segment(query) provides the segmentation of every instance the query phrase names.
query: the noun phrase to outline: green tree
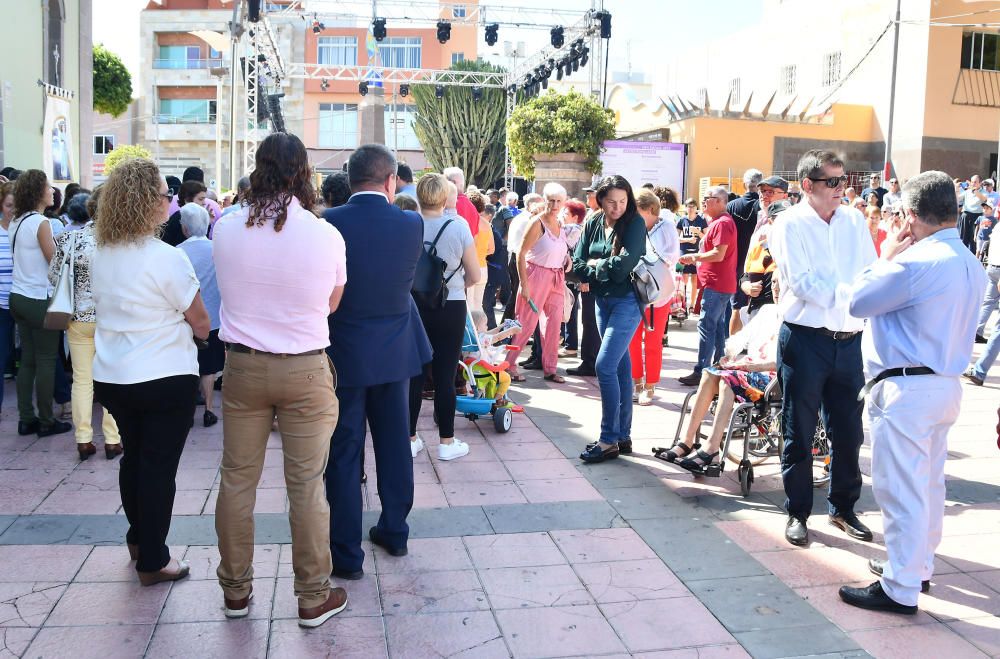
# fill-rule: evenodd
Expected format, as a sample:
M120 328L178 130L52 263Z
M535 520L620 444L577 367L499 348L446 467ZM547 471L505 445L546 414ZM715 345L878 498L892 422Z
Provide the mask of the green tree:
M99 44L93 47L93 106L95 110L117 117L126 111L132 99L132 86L131 75L118 56L108 50L103 45Z
M483 88L481 100L473 100L472 87L446 86L443 99L437 99L433 85L412 85L411 92L416 103L417 113L414 129L429 161L437 172L450 165L463 168L468 183L483 186L489 185L503 176L505 135L505 90L498 88ZM480 61L463 61L453 65L450 70L486 72L502 72L501 68Z
M508 126L512 163L518 173L528 179L534 178L535 164L534 155L544 153L574 153L587 155L587 164L593 174L599 174L601 169L600 153L604 142L615 138L614 112L604 108L591 98L572 90L564 95L551 90L546 94L536 97L518 106L513 112Z
M151 158L151 152L143 146L135 145L118 145L106 157L104 163L104 175L107 175L123 161L132 158Z

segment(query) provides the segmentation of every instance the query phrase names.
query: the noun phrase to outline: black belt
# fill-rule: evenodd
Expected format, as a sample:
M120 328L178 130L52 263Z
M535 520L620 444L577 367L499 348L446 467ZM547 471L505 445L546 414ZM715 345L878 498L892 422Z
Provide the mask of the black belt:
M832 338L835 340L846 340L852 338L860 333L859 331L835 331L822 327L818 328L791 323L785 323L793 328L800 329L804 331L815 333Z
M275 356L281 358L308 356L320 355L324 353L325 349L318 349L295 354L283 353L273 353L256 349L237 343L227 343L225 348L229 351L254 355L262 355Z
M866 384L859 395L859 400L863 399L871 390L874 386L883 380L894 377L907 376L936 375L934 370L925 366L911 366L909 367L895 368L884 370L868 382Z

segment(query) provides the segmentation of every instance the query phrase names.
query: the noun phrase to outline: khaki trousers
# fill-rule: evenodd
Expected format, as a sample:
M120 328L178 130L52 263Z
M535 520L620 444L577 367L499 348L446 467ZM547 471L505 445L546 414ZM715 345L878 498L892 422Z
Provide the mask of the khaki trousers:
M72 397L71 403L73 423L75 427L75 438L77 443L90 443L93 439L93 428L92 423L94 391L92 370L95 353L95 335L96 323L74 322L69 323L67 334L73 370ZM102 424L105 445L115 445L120 443L120 434L114 418L107 410L102 408L103 417Z
M223 402L223 451L220 489L216 509L216 527L221 558L216 574L227 598L238 599L248 596L253 577L254 509L257 486L261 476L267 443L275 413L280 429L289 506L295 591L300 607L312 607L324 603L328 596L332 566L329 542L329 509L325 491L324 476L330 448L330 438L337 424L338 409L333 368L326 354L292 357L228 351L224 373Z

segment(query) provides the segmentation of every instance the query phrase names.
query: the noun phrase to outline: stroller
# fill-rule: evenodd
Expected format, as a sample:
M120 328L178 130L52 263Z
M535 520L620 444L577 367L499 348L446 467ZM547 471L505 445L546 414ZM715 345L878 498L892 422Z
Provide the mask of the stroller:
M464 356L458 364L466 383L466 394L456 395L456 411L473 422L481 417L492 416L494 427L498 433L506 433L512 428L513 412L523 412L523 407L515 405L504 396L498 400L496 395L499 388L501 375L509 367L505 358L508 346L483 346L475 327L470 311L467 315L462 351ZM510 333L515 326L519 329L519 325L508 320L497 335L502 336L505 332ZM508 323L513 323L510 327L504 328Z

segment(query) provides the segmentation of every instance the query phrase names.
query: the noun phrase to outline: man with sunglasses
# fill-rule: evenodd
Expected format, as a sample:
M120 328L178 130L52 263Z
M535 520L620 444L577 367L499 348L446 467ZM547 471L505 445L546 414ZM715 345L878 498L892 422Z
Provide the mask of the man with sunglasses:
M873 173L870 177L870 185L863 190L861 195L862 199L867 201L870 194L875 193L878 198L880 208L884 206L883 199L888 192L885 188L881 186L881 175Z
M850 286L856 276L877 259L867 222L860 212L841 203L847 179L843 161L831 151L813 150L805 153L798 163L798 175L806 200L785 211L771 232L770 249L778 268L782 291L779 303L784 321L779 333L777 366L783 394L782 423L784 438L782 469L788 517L785 536L792 545L808 544L807 521L813 507L812 442L821 409L832 449L831 477L828 498L830 523L856 539L871 540L872 532L859 520L853 508L860 496L862 482L858 459L863 437L861 413L864 405L856 398L864 383L861 356L861 333L865 323L848 312Z
M900 185L897 178L894 177L888 180L889 188L888 193L883 197L883 201L881 207L884 209L889 206L896 206L900 204L902 200Z

